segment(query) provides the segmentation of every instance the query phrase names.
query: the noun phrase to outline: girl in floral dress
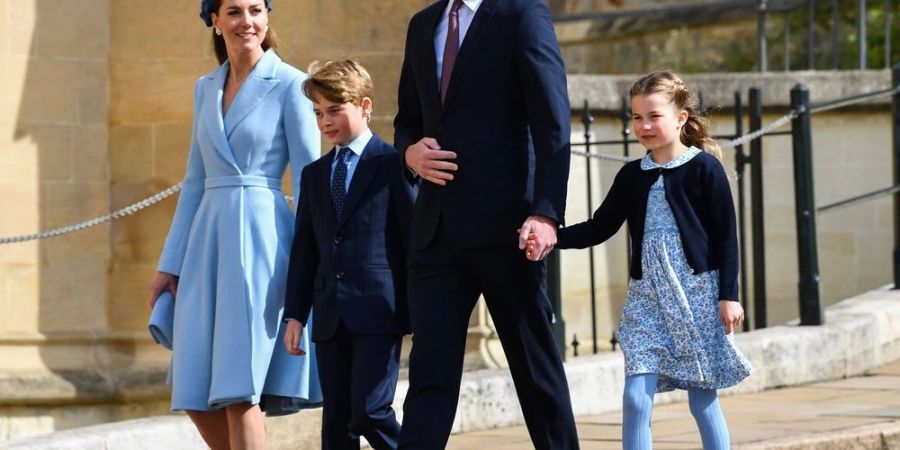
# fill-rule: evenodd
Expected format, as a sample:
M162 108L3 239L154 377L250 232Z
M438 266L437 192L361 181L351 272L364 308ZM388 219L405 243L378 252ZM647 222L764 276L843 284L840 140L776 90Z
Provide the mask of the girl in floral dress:
M631 88L633 127L637 140L649 150L645 156L622 167L605 199L590 220L559 230L559 248L584 248L605 242L627 221L632 240L629 287L619 331L626 372L623 412L623 445L625 449L652 449L650 422L654 393L684 388L688 393L690 409L698 425L704 449L729 449L729 432L717 398L717 390L733 386L749 375L752 367L734 346L730 335L745 317L738 299L738 250L734 207L727 175L720 161L721 151L709 134L709 123L698 113L697 102L678 75L663 70L642 77Z

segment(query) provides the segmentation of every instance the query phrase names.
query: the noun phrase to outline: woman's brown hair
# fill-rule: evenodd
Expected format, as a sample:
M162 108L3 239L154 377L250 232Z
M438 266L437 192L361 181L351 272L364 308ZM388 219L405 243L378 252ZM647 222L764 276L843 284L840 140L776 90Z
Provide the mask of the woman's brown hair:
M226 44L223 36L215 34L215 29L213 29L212 38L213 47L218 61L220 65L226 61L228 57ZM261 45L262 49L266 51L271 48L276 50L278 46L277 36L273 28L269 26L264 39ZM221 0L212 0L213 11L218 15L221 7Z
M664 95L679 109L686 111L688 115L687 120L680 132L680 139L683 144L697 147L715 156L722 161L722 152L718 143L711 137L709 121L700 114L698 100L689 90L681 78L673 72L664 70L651 73L640 78L632 86L630 90L630 97L643 96L659 93Z

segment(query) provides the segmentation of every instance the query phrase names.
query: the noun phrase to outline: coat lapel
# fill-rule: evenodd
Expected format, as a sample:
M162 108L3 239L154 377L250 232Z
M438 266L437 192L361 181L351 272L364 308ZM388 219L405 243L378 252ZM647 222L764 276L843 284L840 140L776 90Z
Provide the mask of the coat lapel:
M373 135L362 154L352 177L344 204L343 216L338 223L338 227L342 227L359 203L367 189L372 182L379 167L380 156L382 152L382 140L375 135Z
M224 118L225 135L229 138L238 124L263 101L265 97L279 82L275 75L280 59L270 48L263 56L256 65L237 93Z
M222 111L222 104L224 85L227 74L228 64L223 64L208 77L204 78L205 86L204 104L199 106L204 109L203 116L204 126L214 146L225 159L232 165L236 166L235 161L224 131L224 127Z
M460 86L461 80L468 61L471 59L472 55L477 53L478 43L488 26L494 10L496 0L484 0L479 7L467 32L457 55L457 58L451 76L447 94L444 102L442 106L442 115L446 112Z

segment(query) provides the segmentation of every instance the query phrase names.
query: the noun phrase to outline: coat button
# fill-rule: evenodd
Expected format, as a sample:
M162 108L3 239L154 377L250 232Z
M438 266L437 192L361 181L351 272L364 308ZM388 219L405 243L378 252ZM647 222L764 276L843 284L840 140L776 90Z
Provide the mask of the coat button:
M338 280L342 279L344 275L344 272L342 271L338 272L337 271L336 275L335 275Z

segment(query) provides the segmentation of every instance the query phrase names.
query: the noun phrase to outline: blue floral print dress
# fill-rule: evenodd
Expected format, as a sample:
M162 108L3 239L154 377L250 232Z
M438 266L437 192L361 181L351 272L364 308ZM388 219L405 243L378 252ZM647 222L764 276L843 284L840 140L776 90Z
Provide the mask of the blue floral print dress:
M651 187L648 197L641 258L643 278L630 280L627 298L621 319L619 334L625 359L626 376L649 373L658 374L657 392L691 388L708 389L720 389L735 385L752 373L752 367L734 346L731 337L725 335L724 328L719 319L719 273L715 270L694 274L686 259L677 225L665 196L663 175ZM647 170L678 167L703 151L693 146L679 157L663 165L655 163L648 153L641 161L641 169Z

